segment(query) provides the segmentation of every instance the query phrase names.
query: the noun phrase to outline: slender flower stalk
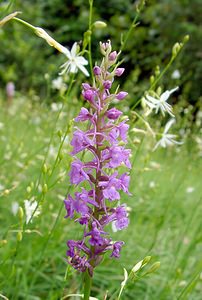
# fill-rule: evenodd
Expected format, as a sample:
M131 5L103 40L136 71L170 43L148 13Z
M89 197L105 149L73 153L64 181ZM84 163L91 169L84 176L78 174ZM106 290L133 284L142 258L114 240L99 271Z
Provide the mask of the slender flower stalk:
M69 240L67 243L68 248L67 255L69 264L78 271L86 273L85 280L84 299L89 299L91 282L95 267L100 264L106 252L109 252L111 257L119 258L121 249L124 243L123 241L113 241L108 232L109 223L113 223L117 230L121 230L127 227L129 222L126 209L126 205L117 203L120 199L120 190L130 195L128 190L130 178L127 172L131 167L129 159L130 153L130 149L126 149L128 125L119 119L123 113L117 109L110 106L114 99L121 101L127 96L126 92L122 91L112 94L110 91L115 76L120 76L124 73L124 68L117 68L116 63L118 55L116 51L112 51L110 40L106 43L100 43L101 52L104 56L100 66L95 66L93 70L94 76L94 82L92 86L88 83L84 83L82 93L83 97L90 106L90 111L86 108L82 107L79 115L75 118L75 122L81 123L81 128L84 121L89 123L88 129L85 132L76 126L71 143L73 160L69 174L71 184L80 185L74 195L68 195L64 202L67 214L66 218L73 219L83 227L83 233L80 240ZM82 156L79 154L85 150L86 161L82 161L78 158ZM120 165L122 168L122 175L118 171Z
M21 12L15 12L11 14L10 14L1 20L0 21L0 27L1 27L6 23L11 20L17 21L18 22L24 25L32 30L38 36L43 39L52 47L53 47L63 54L67 57L67 62L63 64L60 68L62 68L62 70L59 75L62 75L67 72L70 73L77 73L78 70L83 71L84 75L89 76L88 70L84 67L88 64L88 61L82 56L78 53L79 49L79 45L75 42L73 45L71 50L69 50L65 47L59 43L48 34L43 28L34 26L27 22L15 16Z

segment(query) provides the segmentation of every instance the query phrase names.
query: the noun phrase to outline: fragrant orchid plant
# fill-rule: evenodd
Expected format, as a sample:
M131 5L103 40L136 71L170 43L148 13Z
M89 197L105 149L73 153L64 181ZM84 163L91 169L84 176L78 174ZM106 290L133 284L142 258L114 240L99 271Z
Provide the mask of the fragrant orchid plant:
M120 190L130 195L128 190L130 177L127 172L118 173L118 169L121 165L126 169L130 169L131 165L129 160L130 150L125 147L127 140L127 133L128 129L127 120L121 121L120 118L122 112L111 106L114 99L121 101L128 95L123 91L112 93L110 91L115 77L123 74L125 68L119 68L116 63L118 55L116 51L112 51L110 40L106 43L100 43L100 47L103 58L102 62L100 66L95 66L93 70L94 76L93 86L85 82L83 85L82 95L89 105L90 109L82 107L79 115L75 118L75 122L83 126L83 122L87 123L87 128L85 131L76 126L71 143L73 160L69 174L71 184L78 186L78 191L73 195L68 195L64 202L67 213L66 218L73 219L83 227L83 234L80 240L69 240L67 243L68 248L67 255L69 264L78 271L87 273L88 285L93 275L94 269L101 261L106 252L109 252L110 256L115 258L119 258L121 249L124 243L123 241L113 241L108 232L107 227L112 221L118 231L127 227L129 222L127 215L126 205L120 203ZM84 159L81 161L78 156L84 152ZM90 292L88 287L88 292L85 288L84 298Z
M64 201L66 212L65 218L70 218L81 225L81 236L79 240L67 240L67 258L68 264L78 271L85 274L84 287L84 295L80 295L84 300L93 299L90 295L91 284L95 269L101 262L106 253L113 258L119 258L122 246L124 245L124 241L114 241L109 232L109 224L116 230L121 230L127 227L129 223L126 204L120 202L120 191L130 195L129 186L131 164L129 158L132 150L126 148L128 127L127 118L122 118L122 112L114 107L112 103L126 99L127 92L115 90L111 87L115 79L123 74L124 70L117 61L119 53L112 51L110 40L106 43L100 43L100 48L103 58L100 66L96 65L93 69L93 84L83 83L82 88L82 95L87 105L81 109L78 115L74 120L76 125L71 142L72 149L71 153L72 161L69 175L71 184L76 186L75 194L69 194ZM143 104L149 109L146 116L152 111L161 112L164 117L167 112L172 118L166 125L160 139L154 148L154 150L159 146L165 147L172 144L181 144L174 140L175 135L167 133L174 121L174 116L172 107L167 101L171 94L175 92L178 88L162 93L155 92L155 87L182 47L184 43L176 43L173 48L171 60L161 74L156 74L150 89L142 99ZM90 76L85 66L89 63L82 55L86 52L85 39L82 52L79 52L78 44L74 43L71 51L57 42L43 29L32 25L16 17L19 12L15 12L0 20L0 27L11 20L17 21L33 30L35 34L42 38L50 45L66 56L67 60L61 67L60 75L67 73L76 73L80 70L84 75ZM139 278L136 273L148 263L152 257L148 256L133 267L130 275L124 268L124 280L121 284L121 288L117 299L119 300L127 280L135 274L134 279ZM31 223L32 218L40 213L36 200L32 203L25 199L26 224ZM61 88L66 89L61 77L54 82L56 89ZM159 262L156 262L144 275L151 273L159 267ZM145 131L134 127L133 132L145 133ZM145 121L146 126L154 136L149 124ZM87 38L91 50L90 37Z

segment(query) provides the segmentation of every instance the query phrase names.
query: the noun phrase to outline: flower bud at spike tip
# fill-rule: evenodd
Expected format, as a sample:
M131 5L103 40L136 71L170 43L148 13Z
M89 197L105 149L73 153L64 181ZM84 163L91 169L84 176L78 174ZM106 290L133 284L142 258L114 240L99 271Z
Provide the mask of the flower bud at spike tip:
M120 92L116 95L116 97L118 100L122 100L129 94L127 92L122 91Z
M107 24L105 22L101 21L97 21L95 22L94 22L93 26L95 27L93 28L100 29L107 27Z
M110 53L111 51L111 42L109 41L106 43L104 43L100 42L100 49L102 54L105 55Z
M118 52L114 51L110 53L109 56L109 60L111 61L115 61L117 57L117 53Z
M24 212L22 208L23 207L19 207L18 212L18 214L20 221L23 220Z
M97 66L96 65L93 69L93 71L94 75L99 76L97 75L101 75L101 68Z
M126 68L117 68L115 71L115 75L119 77L124 73L125 69Z

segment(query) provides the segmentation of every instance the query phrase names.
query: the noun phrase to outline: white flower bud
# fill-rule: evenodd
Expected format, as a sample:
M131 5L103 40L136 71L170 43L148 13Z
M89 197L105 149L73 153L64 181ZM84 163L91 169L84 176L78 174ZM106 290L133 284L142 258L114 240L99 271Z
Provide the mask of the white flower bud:
M95 22L94 22L93 26L95 27L93 28L100 29L107 27L107 24L105 22L101 21L97 21Z
M47 43L51 46L57 49L59 52L64 53L66 51L65 47L60 44L55 40L43 29L39 27L35 27L35 31L36 35L37 35L45 40L46 40Z

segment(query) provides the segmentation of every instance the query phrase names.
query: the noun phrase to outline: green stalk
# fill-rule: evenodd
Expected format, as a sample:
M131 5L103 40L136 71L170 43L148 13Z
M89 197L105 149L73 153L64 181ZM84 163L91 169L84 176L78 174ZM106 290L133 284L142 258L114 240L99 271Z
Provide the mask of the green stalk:
M169 69L173 62L176 57L174 57L172 56L168 63L161 73L159 75L154 81L150 87L148 91L151 91L156 85L167 71ZM141 101L141 98L132 106L131 110L133 111Z
M89 274L88 271L86 271L84 277L84 295L83 299L85 300L89 300L90 299L90 295L92 282L92 278Z
M145 2L143 1L141 1L140 5L136 7L136 12L137 12L128 31L127 32L126 36L123 42L122 43L120 51L121 50L122 52L125 47L127 42L131 35L134 28L138 25L137 21L139 17L141 12L145 5Z
M156 79L154 81L151 86L149 90L155 89L154 88L156 85L167 71L169 69L173 62L176 57L172 57L174 56L172 55L170 60L166 66Z
M25 21L16 17L15 17L12 19L20 23L21 23L26 26L35 31L36 29L36 27Z
M90 34L89 36L88 51L89 60L90 70L92 78L93 80L93 72L92 57L91 41L92 29L92 23L93 7L93 0L89 0L90 9L89 10L89 30Z

